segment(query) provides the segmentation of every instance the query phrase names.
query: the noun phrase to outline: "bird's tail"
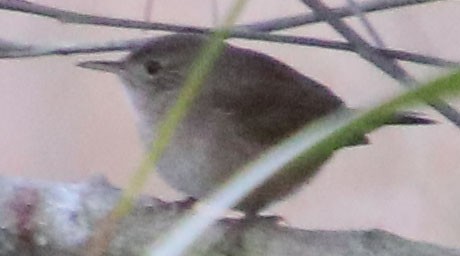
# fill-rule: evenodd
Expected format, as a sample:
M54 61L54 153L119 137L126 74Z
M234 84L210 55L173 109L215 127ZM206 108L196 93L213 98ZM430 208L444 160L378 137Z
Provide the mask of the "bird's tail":
M387 125L425 125L438 123L436 121L425 117L423 117L423 114L416 112L405 111L403 112L398 112L394 114L390 120L385 123Z
M438 123L436 121L425 117L424 118L422 113L407 111L403 111L401 112L397 112L390 117L383 125L426 125ZM364 145L369 143L367 136L361 134L350 140L345 146L351 146Z

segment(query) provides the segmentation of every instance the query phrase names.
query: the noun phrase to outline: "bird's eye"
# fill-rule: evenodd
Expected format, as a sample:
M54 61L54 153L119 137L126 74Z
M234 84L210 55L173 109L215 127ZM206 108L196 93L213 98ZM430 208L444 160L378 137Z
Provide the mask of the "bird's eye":
M161 64L156 61L151 60L145 63L145 68L148 73L148 74L153 75L157 73L161 68Z

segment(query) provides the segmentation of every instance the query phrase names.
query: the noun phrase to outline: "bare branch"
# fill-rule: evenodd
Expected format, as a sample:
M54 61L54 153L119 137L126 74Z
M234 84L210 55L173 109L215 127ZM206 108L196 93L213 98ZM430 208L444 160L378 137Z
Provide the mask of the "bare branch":
M288 17L274 19L266 21L257 22L252 24L243 25L236 28L243 28L251 30L263 31L268 32L296 27L308 24L316 23L326 21L323 17L319 16L314 13L308 13L310 14L305 14ZM419 4L430 3L438 1L445 1L443 0L374 0L359 4L357 7L364 13L373 12L408 6ZM338 17L342 18L354 15L353 9L348 6L342 6L344 7L334 8L330 10Z
M211 12L210 10L212 17L212 24L213 26L217 26L219 23L219 9L217 0L212 0L211 3Z
M130 28L163 30L168 31L179 32L210 33L210 29L190 26L181 26L168 24L156 23L102 17L77 13L44 6L20 0L0 0L0 9L4 9L29 13L54 18L63 22L121 27ZM310 1L302 0L306 3L319 3L321 8L312 8L317 12L332 25L346 38L352 43L351 50L356 46L360 55L364 58L372 62L386 72L396 79L410 84L414 84L414 79L410 79L406 72L393 63L393 60L387 56L380 54L379 50L368 45L365 41L360 38L358 34L348 27L326 7L317 1ZM306 44L324 47L339 48L340 47L347 48L351 45L342 45L311 38L300 38L295 37L287 38L281 38L278 36L261 33L248 32L247 30L235 30L230 36L249 39L266 40L270 38L273 41L283 41L297 44L301 41ZM460 114L456 114L456 110L440 100L435 103L431 103L438 111L442 113L453 122L460 127ZM15 52L14 55L21 55ZM87 48L87 52L91 51ZM60 54L67 54L65 52Z
M361 10L359 5L354 1L356 0L347 0L348 3L353 11L355 15L359 20L373 40L376 46L380 47L381 48L385 48L385 45L383 40L379 35L375 29L367 18L363 11L364 10Z
M133 39L135 40L112 41L101 43L86 43L49 46L51 45L27 45L15 43L16 47L12 48L4 48L0 42L0 58L19 58L43 56L56 55L60 55L81 54L114 51L121 51L128 50L140 47L148 41L148 39ZM13 43L9 42L11 46Z
M0 9L28 13L55 19L64 23L82 24L106 26L124 28L128 28L148 30L153 30L168 31L182 33L209 33L209 28L196 27L192 26L183 26L160 23L155 23L125 19L112 18L92 15L82 14L79 13L46 6L20 0L0 0Z
M76 183L59 183L43 182L14 178L0 178L0 225L0 255L32 255L37 256L62 255L85 256L86 245L97 225L104 221L120 196L120 190L113 187L102 178L95 178L88 182ZM301 230L281 225L272 220L262 218L253 220L223 219L208 229L194 245L187 255L266 255L270 256L281 255L325 255L338 256L346 252L350 255L361 256L406 255L433 256L460 256L460 250L448 248L427 243L411 241L382 230L341 231ZM114 237L104 255L112 256L119 255L129 256L140 255L156 240L163 237L164 233L175 224L190 210L190 205L176 202L166 203L160 200L144 196L134 202L134 210L114 228Z
M21 0L0 0L0 9L29 13L56 19L62 22L81 24L86 24L127 28L151 30L157 30L187 33L185 32L205 33L209 33L209 28L198 27L194 26L182 26L160 23L155 23L124 19L111 18L84 14L79 13L46 6ZM268 31L280 30L312 23L321 22L325 20L313 13L309 14L277 19L235 27L235 28L247 30ZM363 12L372 12L394 8L443 0L375 0L358 5ZM346 6L341 8L331 9L339 17L345 17L353 15L353 10Z
M11 52L25 52L29 51L32 46L24 44L3 39L0 38L0 55L5 54L7 54Z
M415 86L417 82L403 69L392 59L381 54L377 51L364 40L350 27L332 13L330 9L319 0L301 0L312 9L320 16L324 17L332 27L351 43L355 46L358 54L363 58L372 63L386 73L406 86ZM451 121L460 128L460 114L452 107L440 99L435 100L435 101L427 103Z
M191 26L182 26L160 23L151 23L147 22L103 17L91 15L82 14L44 6L24 1L12 0L0 0L0 9L29 13L52 18L65 22L108 26L141 29L158 30L174 32L211 33L210 28ZM10 58L27 57L58 54L64 55L68 54L87 53L106 51L127 50L137 46L142 40L129 40L131 41L110 42L102 44L91 45L91 44L68 46L59 46L49 47L35 46L27 51L3 51L0 48L0 58ZM355 51L354 46L344 42L328 40L323 40L314 38L276 35L253 31L250 31L246 30L234 30L229 36L254 40L260 40L283 43L312 46L340 50ZM375 48L375 50L388 57L393 58L430 65L458 67L459 63L434 57L397 50ZM373 2L362 5L364 10L372 11L401 6L409 5L408 0L397 0L393 2L383 1L379 0L379 3ZM411 4L428 2L425 0L410 0ZM352 11L345 13L345 7L338 12L348 16ZM316 21L321 21L318 17Z
M152 17L153 6L154 4L154 0L146 0L144 10L144 16L143 14L144 21L151 21Z
M16 43L14 48L3 47L0 42L0 58L21 58L54 55L60 55L81 54L114 51L122 51L135 49L141 46L150 39L142 38L140 39L114 41L110 41L101 43L83 43L68 45L41 46L37 45L27 45ZM323 40L314 38L276 35L266 34L259 34L267 41L295 44L305 46L313 46L337 50L354 51L355 49L351 44L338 41L328 40ZM398 50L374 48L380 53L390 58L395 58L400 60L443 67L460 67L460 62L451 61L440 58L434 57ZM245 38L251 40L260 40L257 38ZM14 43L9 42L10 46Z

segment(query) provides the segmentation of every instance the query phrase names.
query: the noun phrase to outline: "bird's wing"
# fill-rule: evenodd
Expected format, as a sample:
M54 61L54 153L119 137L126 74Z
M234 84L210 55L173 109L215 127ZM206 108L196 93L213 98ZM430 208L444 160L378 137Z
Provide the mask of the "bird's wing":
M343 106L343 102L328 89L316 81L306 77L284 64L268 56L250 51L242 55L240 50L235 53L227 50L226 54L236 54L241 56L234 56L224 63L218 63L220 72L214 72L209 80L210 86L208 92L212 100L210 108L215 109L224 113L237 124L235 128L240 135L249 140L263 144L272 144L286 137L306 124ZM245 69L236 67L242 65Z

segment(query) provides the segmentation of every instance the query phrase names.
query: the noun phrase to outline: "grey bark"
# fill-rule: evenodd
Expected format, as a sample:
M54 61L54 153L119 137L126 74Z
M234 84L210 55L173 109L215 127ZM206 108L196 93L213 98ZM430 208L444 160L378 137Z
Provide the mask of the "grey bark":
M4 177L0 179L0 255L85 255L87 243L99 222L104 220L119 198L121 191L111 186L102 178L94 178L87 182L75 183L56 183ZM187 255L351 255L359 256L394 255L440 256L460 255L460 250L406 239L382 230L338 231L303 230L282 225L271 219L242 220L223 218L204 233L199 241L193 245ZM158 237L162 237L173 224L190 209L190 205L164 202L154 198L144 196L135 200L133 212L123 218L115 229L114 235L104 255L141 255Z

